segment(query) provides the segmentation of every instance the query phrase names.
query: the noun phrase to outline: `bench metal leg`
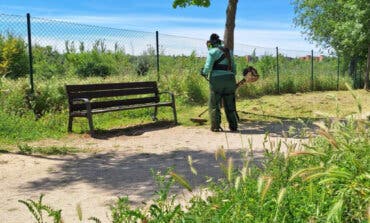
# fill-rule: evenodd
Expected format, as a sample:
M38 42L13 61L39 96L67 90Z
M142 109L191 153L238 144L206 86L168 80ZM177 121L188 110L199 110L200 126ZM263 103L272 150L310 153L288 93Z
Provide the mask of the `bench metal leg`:
M72 132L72 126L73 118L70 114L68 122L68 132Z
M177 116L175 103L173 103L172 108L173 109L174 121L175 124L178 124L177 120Z
M90 135L93 135L94 133L94 129L92 117L92 114L88 112L86 117L87 117L90 130Z
M156 105L154 108L154 112L152 118L153 121L158 121L157 115L158 109L158 108Z

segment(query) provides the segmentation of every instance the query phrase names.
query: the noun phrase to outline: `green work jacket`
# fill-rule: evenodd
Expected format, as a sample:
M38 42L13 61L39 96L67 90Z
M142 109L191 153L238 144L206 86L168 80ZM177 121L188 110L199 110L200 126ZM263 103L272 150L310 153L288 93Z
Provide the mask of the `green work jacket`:
M206 62L203 69L203 74L207 75L209 79L212 77L222 76L227 75L236 75L236 66L234 60L233 52L231 51L230 50L230 55L231 59L232 69L231 71L223 70L213 70L213 66L216 60L217 60L225 53L217 47L213 47L215 48L210 48L208 51L208 56L207 54ZM228 63L227 57L218 64L225 65L229 64Z

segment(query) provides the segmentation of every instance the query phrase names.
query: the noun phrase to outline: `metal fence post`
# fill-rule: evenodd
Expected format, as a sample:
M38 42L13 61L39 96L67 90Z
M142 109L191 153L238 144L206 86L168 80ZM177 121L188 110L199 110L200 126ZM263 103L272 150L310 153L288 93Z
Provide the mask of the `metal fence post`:
M314 77L313 64L314 60L313 55L313 50L311 50L311 91L314 91Z
M30 13L27 13L27 25L28 43L29 61L29 65L30 79L31 93L34 93L33 73L33 61L32 50L31 33L31 28Z
M337 54L337 92L339 89L339 82L340 68L340 61L339 54Z
M356 80L357 76L356 78L357 74L357 58L355 58L354 61L353 70L353 74L352 78L353 82L353 89L356 89L357 83L356 83L357 81Z
M157 71L157 80L159 83L160 78L159 73L159 34L157 30L156 33L156 55Z
M354 89L357 89L357 85L358 87L357 82L357 57L356 59L354 73Z
M276 64L277 80L277 86L278 94L280 94L280 87L279 72L279 54L278 47L276 47Z

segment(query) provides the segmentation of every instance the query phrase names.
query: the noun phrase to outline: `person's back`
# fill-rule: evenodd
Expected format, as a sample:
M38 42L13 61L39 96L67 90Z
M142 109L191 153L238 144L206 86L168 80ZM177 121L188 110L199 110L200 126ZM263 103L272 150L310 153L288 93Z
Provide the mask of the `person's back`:
M221 125L221 114L220 112L221 100L223 103L230 130L235 132L237 129L237 120L235 100L236 81L235 80L236 68L233 57L232 52L226 48L222 46L222 43L217 34L212 34L209 41L206 43L209 49L205 65L202 71L202 75L208 75L210 83L210 94L209 107L211 123L211 131L218 131L222 130Z
M206 63L204 67L204 73L208 73L212 74L209 76L213 77L227 75L235 75L236 71L236 67L234 62L233 55L232 51L231 51L221 45L217 47L213 47L209 49L207 58ZM229 53L229 56L225 55ZM219 61L217 60L222 59Z

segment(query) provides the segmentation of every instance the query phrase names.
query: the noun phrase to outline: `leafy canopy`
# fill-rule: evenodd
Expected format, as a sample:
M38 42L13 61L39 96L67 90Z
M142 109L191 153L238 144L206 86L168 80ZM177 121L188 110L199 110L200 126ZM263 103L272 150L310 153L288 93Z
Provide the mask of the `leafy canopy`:
M195 6L208 7L210 6L210 0L174 0L173 3L173 8L177 8L178 6L184 8L188 6L195 5Z
M310 41L314 41L327 48L331 47L338 52L343 53L347 56L352 57L357 55L363 58L366 56L367 47L370 42L370 0L294 0L293 4L295 9L296 16L294 20L295 24L303 28L305 33Z

